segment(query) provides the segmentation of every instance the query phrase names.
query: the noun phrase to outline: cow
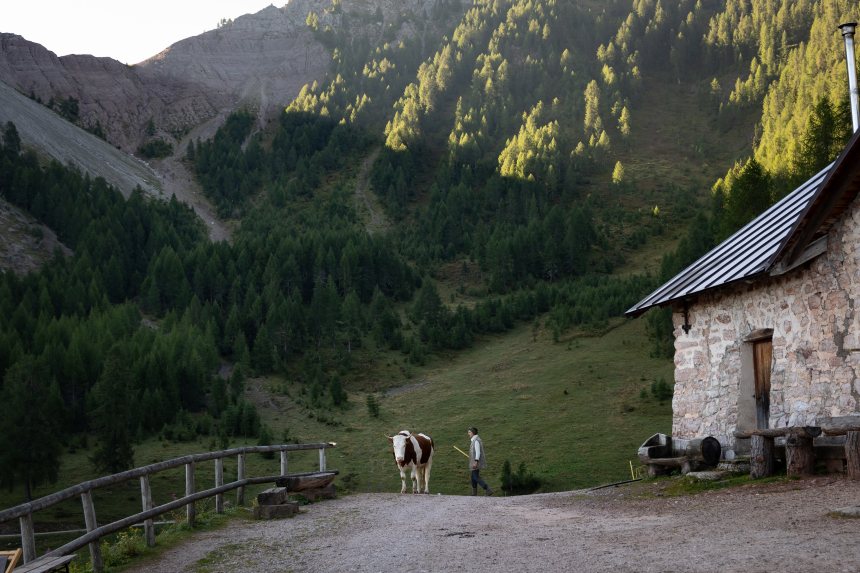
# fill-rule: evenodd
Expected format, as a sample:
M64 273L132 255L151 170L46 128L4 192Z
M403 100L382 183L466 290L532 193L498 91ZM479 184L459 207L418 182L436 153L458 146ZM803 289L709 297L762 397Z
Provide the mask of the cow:
M433 453L435 448L432 438L422 433L416 434L404 430L388 438L392 445L395 460L399 469L402 483L401 493L406 493L407 489L405 472L406 468L411 467L411 478L413 486L413 493L420 493L421 483L423 479L423 493L429 494L429 480Z

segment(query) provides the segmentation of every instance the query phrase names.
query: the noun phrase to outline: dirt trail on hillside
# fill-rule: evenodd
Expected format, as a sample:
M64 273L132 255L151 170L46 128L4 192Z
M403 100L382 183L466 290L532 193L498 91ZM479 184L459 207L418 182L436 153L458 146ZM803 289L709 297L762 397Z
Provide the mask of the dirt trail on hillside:
M385 215L382 208L377 199L371 192L369 179L370 171L379 154L381 149L377 147L363 160L356 178L355 189L355 194L359 212L365 220L365 227L368 233L372 234L386 230L391 226Z
M286 520L262 522L234 521L221 530L199 534L190 541L128 571L164 573L195 571L203 559L206 572L387 572L392 571L471 572L505 571L660 572L854 572L860 570L860 525L857 520L830 516L831 510L860 505L860 484L839 478L823 477L775 484L756 484L683 497L665 497L661 491L667 482L647 482L597 490L503 498L440 495L360 494L306 506L298 516Z

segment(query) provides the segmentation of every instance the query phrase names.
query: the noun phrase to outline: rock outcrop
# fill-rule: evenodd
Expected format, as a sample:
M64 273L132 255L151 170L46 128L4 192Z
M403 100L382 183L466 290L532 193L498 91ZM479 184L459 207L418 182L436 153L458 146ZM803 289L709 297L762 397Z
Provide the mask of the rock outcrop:
M13 34L0 34L0 80L35 100L56 109L65 100L73 99L77 101L78 125L92 131L100 130L108 142L132 153L147 136L145 129L151 120L156 132L168 140L181 134L191 126L196 125L216 115L219 109L229 104L228 98L203 86L170 78L159 78L132 66L127 66L110 58L101 58L85 55L58 56L40 45Z

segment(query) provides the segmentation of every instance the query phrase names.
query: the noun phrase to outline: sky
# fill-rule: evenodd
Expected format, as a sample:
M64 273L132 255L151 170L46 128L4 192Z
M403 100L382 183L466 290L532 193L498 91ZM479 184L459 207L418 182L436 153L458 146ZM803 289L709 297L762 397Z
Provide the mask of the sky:
M87 54L110 57L127 64L135 64L157 54L175 42L216 28L222 18L234 19L245 14L258 12L269 5L284 6L288 0L139 0L132 2L125 0L85 0L77 2L66 0L3 0L0 4L0 32L14 33L42 45L59 56L70 54Z

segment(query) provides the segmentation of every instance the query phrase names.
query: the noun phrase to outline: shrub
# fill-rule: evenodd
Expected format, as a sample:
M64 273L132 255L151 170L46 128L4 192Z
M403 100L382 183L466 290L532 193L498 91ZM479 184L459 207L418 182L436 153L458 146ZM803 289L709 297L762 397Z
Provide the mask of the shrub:
M502 490L511 495L522 495L532 493L541 487L542 483L540 478L534 475L531 471L527 470L525 463L521 462L517 471L512 473L511 465L509 461L505 460L501 474Z

